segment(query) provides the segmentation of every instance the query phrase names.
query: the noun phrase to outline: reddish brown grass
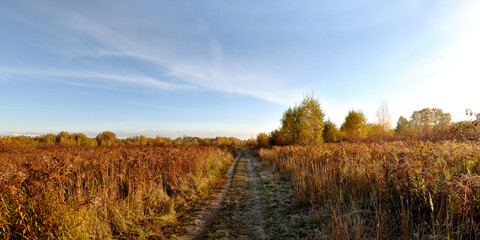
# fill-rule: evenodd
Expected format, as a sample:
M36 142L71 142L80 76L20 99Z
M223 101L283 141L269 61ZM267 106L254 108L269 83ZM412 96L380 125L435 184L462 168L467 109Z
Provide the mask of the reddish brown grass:
M417 141L406 142L397 141L386 143L348 143L326 144L315 147L300 147L296 146L276 147L270 150L262 149L259 154L265 164L273 165L277 170L286 174L292 182L297 202L312 205L323 225L321 230L333 238L342 239L351 238L356 239L365 238L388 239L436 238L471 239L480 238L480 144L476 142L441 141L436 143Z
M0 238L8 239L87 238L163 238L181 230L180 223L185 217L185 209L194 208L196 203L207 195L212 184L219 180L221 175L233 160L232 153L217 147L90 147L56 146L37 147L26 144L0 144Z

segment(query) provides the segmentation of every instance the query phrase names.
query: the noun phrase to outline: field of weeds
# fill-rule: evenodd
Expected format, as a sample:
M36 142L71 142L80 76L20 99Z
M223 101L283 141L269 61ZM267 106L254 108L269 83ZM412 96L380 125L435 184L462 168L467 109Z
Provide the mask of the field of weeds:
M212 186L219 182L233 160L231 151L212 146L149 147L145 146L89 147L67 146L54 146L36 147L28 145L0 144L0 238L7 239L90 238L104 239L113 238L166 238L182 231L182 221L188 217L188 212L195 208L212 190Z
M361 239L365 238L388 239L475 239L480 237L480 142L466 142L444 141L434 143L419 141L397 141L381 143L335 143L309 147L289 146L260 150L259 155L264 164L272 165L275 170L286 175L291 183L298 203L310 205L316 214L321 235L337 239Z

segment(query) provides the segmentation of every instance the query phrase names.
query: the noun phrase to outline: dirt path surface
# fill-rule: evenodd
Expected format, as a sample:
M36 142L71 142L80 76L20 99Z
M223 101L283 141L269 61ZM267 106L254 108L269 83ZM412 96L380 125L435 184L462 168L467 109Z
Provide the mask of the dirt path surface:
M218 213L224 201L231 186L239 161L242 156L242 153L240 153L232 164L226 175L229 179L227 183L220 192L214 194L206 203L202 210L195 215L197 215L187 228L186 234L177 238L181 240L199 239L203 236L205 232L207 227L211 224L215 217Z
M211 226L207 229L207 233L202 239L266 239L263 229L263 218L256 191L256 178L254 177L253 168L249 168L253 159L250 151L243 150L230 190L227 195L224 203L217 217Z
M256 159L252 156L251 152L247 152L246 156L247 160L247 167L249 176L250 184L250 200L249 202L250 206L250 210L252 217L253 222L254 220L254 227L253 231L255 232L256 239L267 239L264 230L264 221L262 208L261 203L261 194L258 190L259 180L260 175L261 165L260 161L256 161Z
M289 180L280 174L275 174L269 166L263 166L260 160L254 156L251 150L241 150L233 165L229 183L225 186L220 195L219 199L215 200L213 208L205 208L190 229L188 234L179 239L308 239L327 239L318 228L319 224L310 207L297 205L291 192Z

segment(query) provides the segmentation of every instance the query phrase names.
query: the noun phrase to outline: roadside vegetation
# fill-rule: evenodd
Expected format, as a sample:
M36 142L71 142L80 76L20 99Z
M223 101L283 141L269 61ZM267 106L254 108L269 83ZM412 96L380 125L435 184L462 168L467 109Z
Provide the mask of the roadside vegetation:
M161 147L135 146L86 147L61 144L50 145L23 143L5 138L0 140L0 239L84 239L88 238L103 239L162 238L171 237L184 231L184 223L189 216L212 191L215 185L222 184L224 174L234 159L231 149L214 146L167 146Z
M349 112L340 128L330 121L324 121L325 116L317 100L312 96L306 96L300 105L287 109L281 120L281 127L269 134L269 143L272 147L262 148L257 152L264 165L272 167L278 174L287 177L297 204L310 206L315 216L317 237L340 239L480 239L480 138L479 115L475 121L452 122L449 113L444 113L441 109L427 108L413 112L410 119L400 116L395 131L392 127L388 106L385 101L379 106L376 123L369 123L361 111L353 110ZM466 111L469 116L476 117L471 111Z
M18 136L0 138L0 239L83 239L87 238L106 239L154 239L175 238L184 234L196 211L212 193L219 190L226 180L225 173L233 161L237 148L253 148L261 163L252 157L250 150L242 161L222 209L204 238L229 238L308 239L479 239L480 232L480 115L467 111L470 120L452 122L450 114L436 108L426 108L414 111L409 118L400 116L394 128L386 101L379 105L376 122L370 122L360 110L350 110L340 127L328 119L314 95L307 95L299 104L286 110L281 119L281 126L268 134L260 132L256 139L241 140L233 137L199 138L186 136L174 139L161 137L149 138L142 136L120 139L107 130L92 138L80 133L63 132L35 137Z
M63 131L55 135L51 133L40 136L30 137L32 136L10 136L0 137L0 143L14 144L19 145L42 146L64 145L71 146L124 146L194 146L198 145L203 146L211 146L232 147L245 145L245 141L234 137L226 137L204 138L186 136L173 139L166 137L162 137L158 136L154 138L149 138L142 135L133 137L123 138L118 138L113 132L105 131L99 134L94 138L90 138L81 133L70 133Z
M260 150L259 155L264 163L271 165L277 171L286 175L291 182L297 203L312 205L320 224L317 228L325 234L321 234L338 239L361 238L389 239L396 238L408 239L419 238L431 238L474 239L480 237L480 144L467 142L445 141L435 143L427 142L404 142L397 141L380 143L347 143L325 144L321 146L287 146Z

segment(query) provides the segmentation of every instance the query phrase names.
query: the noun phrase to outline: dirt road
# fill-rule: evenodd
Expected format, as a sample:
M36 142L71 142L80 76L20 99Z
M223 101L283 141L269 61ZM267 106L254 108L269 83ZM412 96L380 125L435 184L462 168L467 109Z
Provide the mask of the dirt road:
M190 227L188 233L179 239L314 239L323 238L318 234L317 225L309 206L299 206L295 203L288 180L281 175L273 173L269 167L262 167L261 161L254 157L251 150L240 150L239 154L229 172L229 182L215 198L199 214Z
M217 217L211 226L207 230L207 234L202 238L207 239L266 239L263 227L264 222L257 189L258 174L253 167L253 163L254 159L250 151L242 151L232 184L220 211Z

